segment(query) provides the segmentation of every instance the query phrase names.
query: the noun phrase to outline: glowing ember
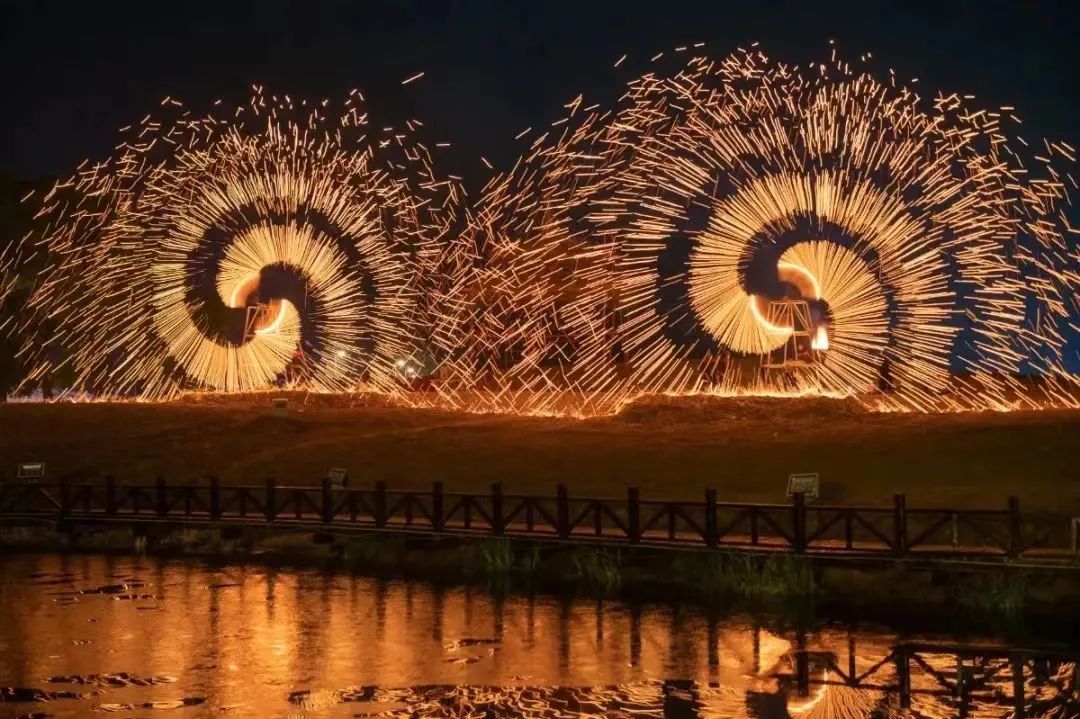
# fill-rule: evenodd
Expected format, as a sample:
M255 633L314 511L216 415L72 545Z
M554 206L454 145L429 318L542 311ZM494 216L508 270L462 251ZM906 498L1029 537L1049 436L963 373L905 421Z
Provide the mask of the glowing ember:
M1053 163L1074 160L1071 147L1048 142L1041 176L1014 147L1009 112L972 109L956 94L925 102L904 86L879 81L838 61L799 69L774 62L754 48L723 59L695 58L675 75L649 74L633 82L615 111L603 112L576 99L512 171L491 181L477 204L472 229L482 266L460 292L471 311L459 336L471 355L471 377L498 378L490 406L546 411L555 402L549 389L563 387L583 413L598 412L638 393L816 393L841 397L884 386L880 407L934 410L1077 404L1077 379L1062 369L1067 324L1077 316L1077 247L1067 242L1066 184L1074 181ZM810 319L800 327L770 320L765 308L782 298L803 302ZM1038 393L1017 376L1025 363L1041 377Z
M946 410L1078 405L1077 378L1062 369L1069 327L1078 314L1079 255L1065 213L1072 176L1057 165L1076 161L1070 145L1048 142L1032 162L1016 145L1010 109L976 109L955 93L926 102L891 76L884 82L836 60L799 69L775 62L753 47L720 60L696 57L675 74L650 73L632 82L619 105L609 112L575 99L510 172L492 178L468 213L457 213L458 187L436 179L427 148L390 129L382 140L372 138L355 94L339 118L322 109L299 114L291 101L256 96L231 119L180 115L171 125L144 119L109 162L86 166L44 198L41 230L2 261L9 270L40 248L50 259L13 330L26 342L28 385L65 366L74 369L74 389L104 396L169 397L186 388L242 391L286 383L320 391L376 391L406 400L485 410L584 415L610 411L642 393L778 394L848 396L883 388L871 404L882 409ZM1038 390L1019 377L1020 369L1040 375ZM407 391L422 376L437 392Z
M393 358L417 352L424 319L424 283L429 282L452 213L443 209L459 192L451 183L435 181L427 151L394 132L375 149L367 139L366 117L354 92L337 117L324 106L310 111L258 93L229 119L181 114L170 124L145 119L111 161L86 167L48 194L40 214L42 237L30 240L48 251L51 264L27 302L23 322L15 331L28 339L29 383L67 363L75 370L75 385L103 396L167 398L186 388L249 392L283 382L323 391L367 390L400 395L405 390L393 368Z
M812 345L812 349L819 351L824 351L829 349L829 343L828 334L826 328L822 326L817 328Z

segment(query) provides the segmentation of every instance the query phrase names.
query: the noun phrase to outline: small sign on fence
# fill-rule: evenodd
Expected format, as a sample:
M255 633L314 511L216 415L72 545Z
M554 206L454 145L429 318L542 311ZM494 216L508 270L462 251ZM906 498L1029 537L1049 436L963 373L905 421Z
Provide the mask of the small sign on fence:
M798 493L803 494L806 499L818 499L819 495L819 473L795 473L789 475L787 487L787 496L791 497Z
M271 400L272 410L272 415L276 417L286 417L288 413L288 400L285 398L275 398Z
M348 471L344 468L331 468L326 473L326 478L330 480L330 483L333 488L341 489L346 487L348 483Z
M24 482L36 482L45 477L45 463L41 462L30 462L28 463L19 463L17 470L17 479Z

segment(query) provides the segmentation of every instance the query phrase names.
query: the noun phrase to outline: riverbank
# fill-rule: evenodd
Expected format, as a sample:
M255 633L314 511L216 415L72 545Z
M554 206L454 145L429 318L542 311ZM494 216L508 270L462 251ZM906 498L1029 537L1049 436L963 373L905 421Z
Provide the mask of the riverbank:
M731 552L584 547L547 542L486 538L470 539L406 538L383 535L339 537L328 534L292 533L253 529L236 532L181 528L154 536L137 536L130 530L112 529L77 535L59 533L48 527L0 527L0 551L97 552L195 558L216 562L325 569L378 577L418 579L438 584L479 585L498 591L524 591L652 601L686 601L705 607L732 610L765 610L800 620L816 614L900 623L930 616L950 627L1049 625L1071 633L1080 631L1080 570L1038 571L1007 567L943 566L936 568L899 563L835 564L825 560L787 556L755 556Z
M839 504L888 506L894 493L906 493L909 506L1004 509L1007 496L1019 494L1022 507L1080 514L1080 483L1075 482L1074 448L1080 441L1080 411L1068 410L936 414L871 412L854 401L817 398L651 398L633 403L616 416L586 420L474 414L388 406L374 398L345 395L288 395L287 416L273 415L270 394L238 396L196 395L166 403L102 403L0 404L0 425L18 430L0 433L0 473L10 478L19 462L46 462L48 478L68 477L73 481L102 481L110 474L121 483L151 484L160 476L170 484L199 483L212 474L227 484L261 485L271 475L282 485L315 485L332 466L348 469L352 486L366 487L382 480L395 489L429 489L433 481L442 481L447 491L488 491L492 482L501 482L507 493L553 496L558 483L577 496L624 497L628 486L639 486L643 499L700 500L706 487L714 487L720 501L783 502L790 472L819 472L823 501Z

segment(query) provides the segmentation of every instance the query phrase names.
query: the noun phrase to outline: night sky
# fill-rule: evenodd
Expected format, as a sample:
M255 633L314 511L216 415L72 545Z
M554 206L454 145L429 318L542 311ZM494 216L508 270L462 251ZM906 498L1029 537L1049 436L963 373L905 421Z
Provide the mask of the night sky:
M83 2L47 0L0 0L0 52L3 56L0 170L23 179L69 174L82 159L110 155L118 127L140 120L168 94L201 111L218 97L235 104L246 101L252 83L264 84L269 93L339 101L354 86L365 92L375 125L393 124L414 116L426 122L425 139L451 141L454 149L440 160L440 170L464 174L474 192L489 173L478 160L482 156L507 169L522 147L512 137L526 126L539 126L560 116L561 105L581 91L589 101L612 103L627 80L650 69L649 56L677 45L704 42L715 57L756 40L774 58L800 64L826 58L831 37L848 60L871 50L874 68L884 75L891 66L901 78L919 77L922 93L932 96L936 91L974 93L980 106L1015 105L1031 140L1047 135L1080 145L1079 41L1080 2L810 2L702 2L480 1L353 1ZM401 80L422 70L424 78L403 88ZM611 66L624 52L630 56L618 70Z

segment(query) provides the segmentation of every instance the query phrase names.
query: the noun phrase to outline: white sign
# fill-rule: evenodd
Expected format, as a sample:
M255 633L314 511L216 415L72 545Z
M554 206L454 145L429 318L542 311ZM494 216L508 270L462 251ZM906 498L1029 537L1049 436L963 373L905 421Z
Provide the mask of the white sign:
M348 482L348 471L344 468L332 468L327 471L326 476L330 481L331 486L335 488L344 488Z
M24 480L36 480L45 477L45 463L41 462L34 462L30 463L19 463L16 478Z
M808 499L817 499L819 496L819 477L818 473L797 473L789 475L787 487L787 496L791 497L798 493L802 494Z

